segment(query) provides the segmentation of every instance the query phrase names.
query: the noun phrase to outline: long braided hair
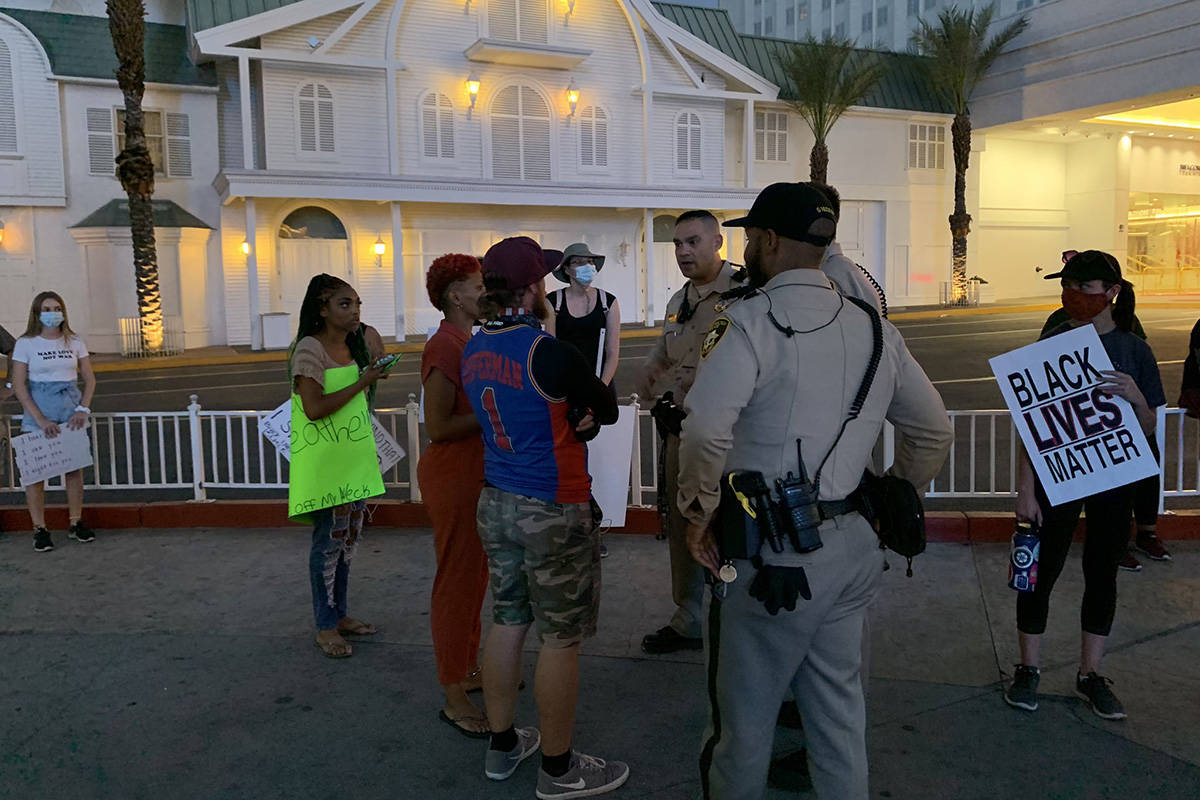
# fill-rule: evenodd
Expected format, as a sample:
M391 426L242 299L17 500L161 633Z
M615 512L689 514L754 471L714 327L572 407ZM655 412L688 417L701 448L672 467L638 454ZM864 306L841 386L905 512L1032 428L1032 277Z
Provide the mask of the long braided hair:
M343 288L352 288L347 282L335 276L322 273L313 277L310 281L300 308L297 335L290 347L288 356L289 370L289 384L293 381L290 366L293 353L298 342L307 336L317 335L325 327L325 320L320 313L334 293ZM365 339L365 324L360 324L358 329L346 335L346 343L353 358L361 370L365 368L371 363L371 355ZM373 403L376 387L373 383L367 390L368 405Z

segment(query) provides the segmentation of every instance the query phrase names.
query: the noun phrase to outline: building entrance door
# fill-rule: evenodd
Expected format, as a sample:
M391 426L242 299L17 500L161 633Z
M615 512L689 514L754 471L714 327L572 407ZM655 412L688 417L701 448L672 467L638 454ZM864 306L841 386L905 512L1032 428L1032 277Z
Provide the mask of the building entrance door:
M327 273L353 284L349 272L347 237L344 227L338 218L323 208L309 206L294 211L283 221L278 234L275 291L276 310L289 313L297 317L309 282L316 274Z

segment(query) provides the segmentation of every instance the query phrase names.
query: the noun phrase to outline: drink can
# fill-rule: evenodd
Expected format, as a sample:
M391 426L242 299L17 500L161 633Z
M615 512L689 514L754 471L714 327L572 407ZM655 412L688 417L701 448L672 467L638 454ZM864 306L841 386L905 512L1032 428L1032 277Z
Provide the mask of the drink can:
M1012 539L1010 550L1008 586L1019 592L1032 592L1036 588L1040 542L1037 529L1027 523L1018 523Z

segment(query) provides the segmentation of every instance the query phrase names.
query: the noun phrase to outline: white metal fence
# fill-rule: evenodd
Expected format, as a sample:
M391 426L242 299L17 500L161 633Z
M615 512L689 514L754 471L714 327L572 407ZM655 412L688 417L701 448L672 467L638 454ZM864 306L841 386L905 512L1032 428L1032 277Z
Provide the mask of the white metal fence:
M287 489L287 462L259 432L259 423L270 411L212 411L203 409L196 395L185 411L100 413L93 415L90 433L95 464L85 470L85 488L103 490L191 490L192 500L206 500L209 490L272 490L281 492ZM956 436L945 465L929 486L926 497L953 499L1009 498L1015 495L1017 465L1016 432L1007 411L1001 410L949 411ZM1200 498L1200 423L1174 407L1160 410L1155 437L1161 446L1162 498ZM408 500L421 501L416 469L424 440L416 397L411 394L407 406L375 410L380 422L406 450L406 456L384 475L385 487L406 493ZM630 478L630 505L642 506L654 503L660 445L647 409L640 408L636 395L630 400L638 415ZM21 432L19 415L0 425L0 492L20 491L8 438ZM876 450L876 466L890 465L895 451L895 432L888 424ZM61 488L61 480L50 483L50 488Z

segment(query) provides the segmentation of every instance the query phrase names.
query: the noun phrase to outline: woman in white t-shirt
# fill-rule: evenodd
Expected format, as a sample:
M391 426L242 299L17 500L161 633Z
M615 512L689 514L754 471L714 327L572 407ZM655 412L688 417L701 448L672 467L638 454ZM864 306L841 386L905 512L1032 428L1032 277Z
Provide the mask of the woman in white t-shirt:
M60 433L62 424L75 431L87 425L90 412L89 406L96 384L87 349L82 339L71 330L62 298L56 292L43 292L34 297L25 334L16 341L12 357L12 384L24 411L22 431L27 433L40 431L52 439ZM91 542L96 537L82 522L83 488L82 469L65 474L70 523L69 536L81 542ZM34 530L34 549L39 552L53 550L53 544L45 523L44 482L27 486L25 491ZM83 377L84 388L81 394L78 384L78 375Z

